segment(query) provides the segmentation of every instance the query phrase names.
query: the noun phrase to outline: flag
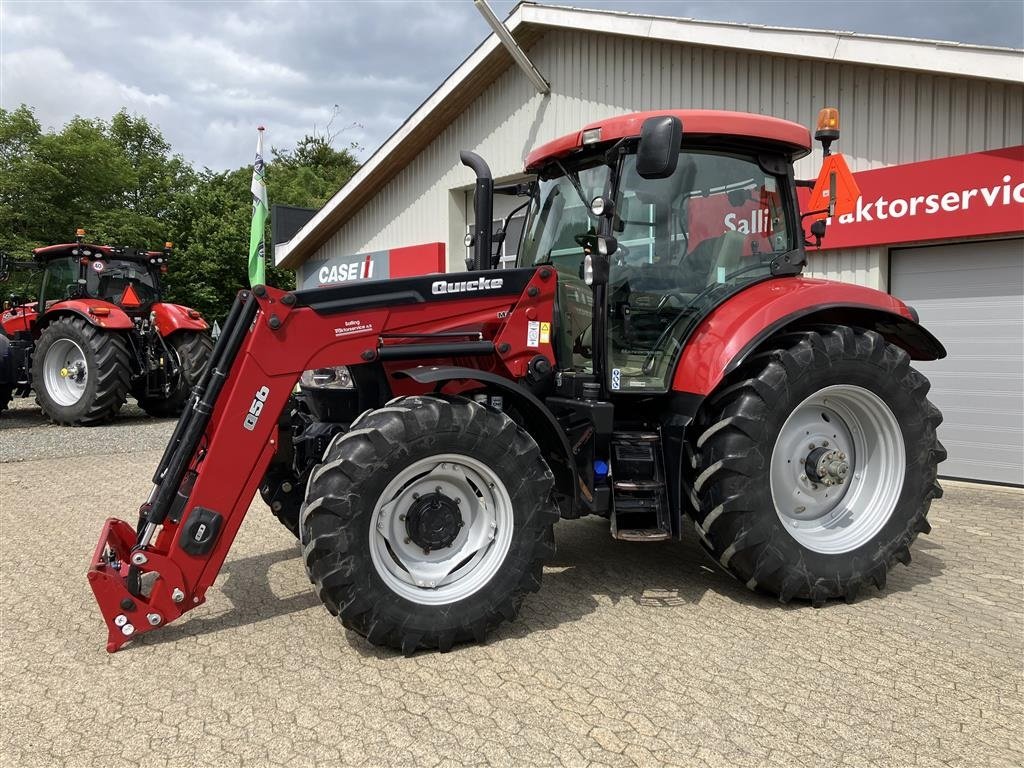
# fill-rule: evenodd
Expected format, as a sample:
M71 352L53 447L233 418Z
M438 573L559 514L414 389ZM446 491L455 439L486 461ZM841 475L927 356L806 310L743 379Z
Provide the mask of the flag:
M265 225L268 214L268 208L265 181L263 154L263 126L259 126L258 131L258 137L251 184L253 211L251 225L248 267L250 286L265 284L265 244L264 239Z

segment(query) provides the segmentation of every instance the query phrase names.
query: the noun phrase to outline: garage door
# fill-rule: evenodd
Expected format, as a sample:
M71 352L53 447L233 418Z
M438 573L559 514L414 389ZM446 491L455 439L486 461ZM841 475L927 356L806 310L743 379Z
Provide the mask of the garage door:
M891 293L919 310L922 322L944 343L949 356L941 361L917 364L932 383L930 398L943 412L945 419L938 433L950 456L939 468L943 476L1024 485L1024 239L1017 239L895 250L891 252Z

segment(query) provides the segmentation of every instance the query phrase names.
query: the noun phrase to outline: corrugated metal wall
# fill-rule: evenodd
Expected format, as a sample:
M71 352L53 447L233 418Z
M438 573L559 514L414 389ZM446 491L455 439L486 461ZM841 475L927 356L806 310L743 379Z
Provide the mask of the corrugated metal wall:
M452 191L471 184L472 173L457 162L459 149L472 149L487 158L497 178L518 173L530 148L610 114L658 108L710 108L748 111L777 116L811 126L821 106L839 106L844 136L836 148L846 154L854 171L1024 143L1024 86L722 50L556 29L546 34L528 53L552 86L550 97L540 97L515 66L507 71L321 249L321 255L361 252L433 241L450 242L450 267L459 268L465 223L463 196ZM831 252L813 256L810 272L884 288L883 248ZM820 151L798 164L797 175L813 177L820 162Z

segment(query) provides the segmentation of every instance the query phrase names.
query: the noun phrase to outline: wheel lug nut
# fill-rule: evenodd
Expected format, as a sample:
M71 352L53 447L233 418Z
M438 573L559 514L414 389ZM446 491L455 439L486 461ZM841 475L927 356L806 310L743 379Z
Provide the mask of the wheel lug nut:
M404 522L406 519L406 515L404 514L400 514L399 516L399 520Z

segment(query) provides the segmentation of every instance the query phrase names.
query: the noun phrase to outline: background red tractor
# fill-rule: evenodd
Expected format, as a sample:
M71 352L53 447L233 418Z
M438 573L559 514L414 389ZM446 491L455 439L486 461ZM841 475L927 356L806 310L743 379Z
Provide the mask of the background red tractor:
M54 422L67 425L88 425L107 421L115 415L131 393L147 413L156 416L175 416L181 412L190 391L207 367L212 346L207 324L196 310L161 301L161 277L172 254L170 242L159 252L84 243L84 230L78 230L77 242L38 248L32 252L32 262L12 262L0 255L0 281L7 280L10 268L34 268L43 271L36 300L11 295L0 320L0 411L6 408L14 395L28 396L33 389L44 414Z

